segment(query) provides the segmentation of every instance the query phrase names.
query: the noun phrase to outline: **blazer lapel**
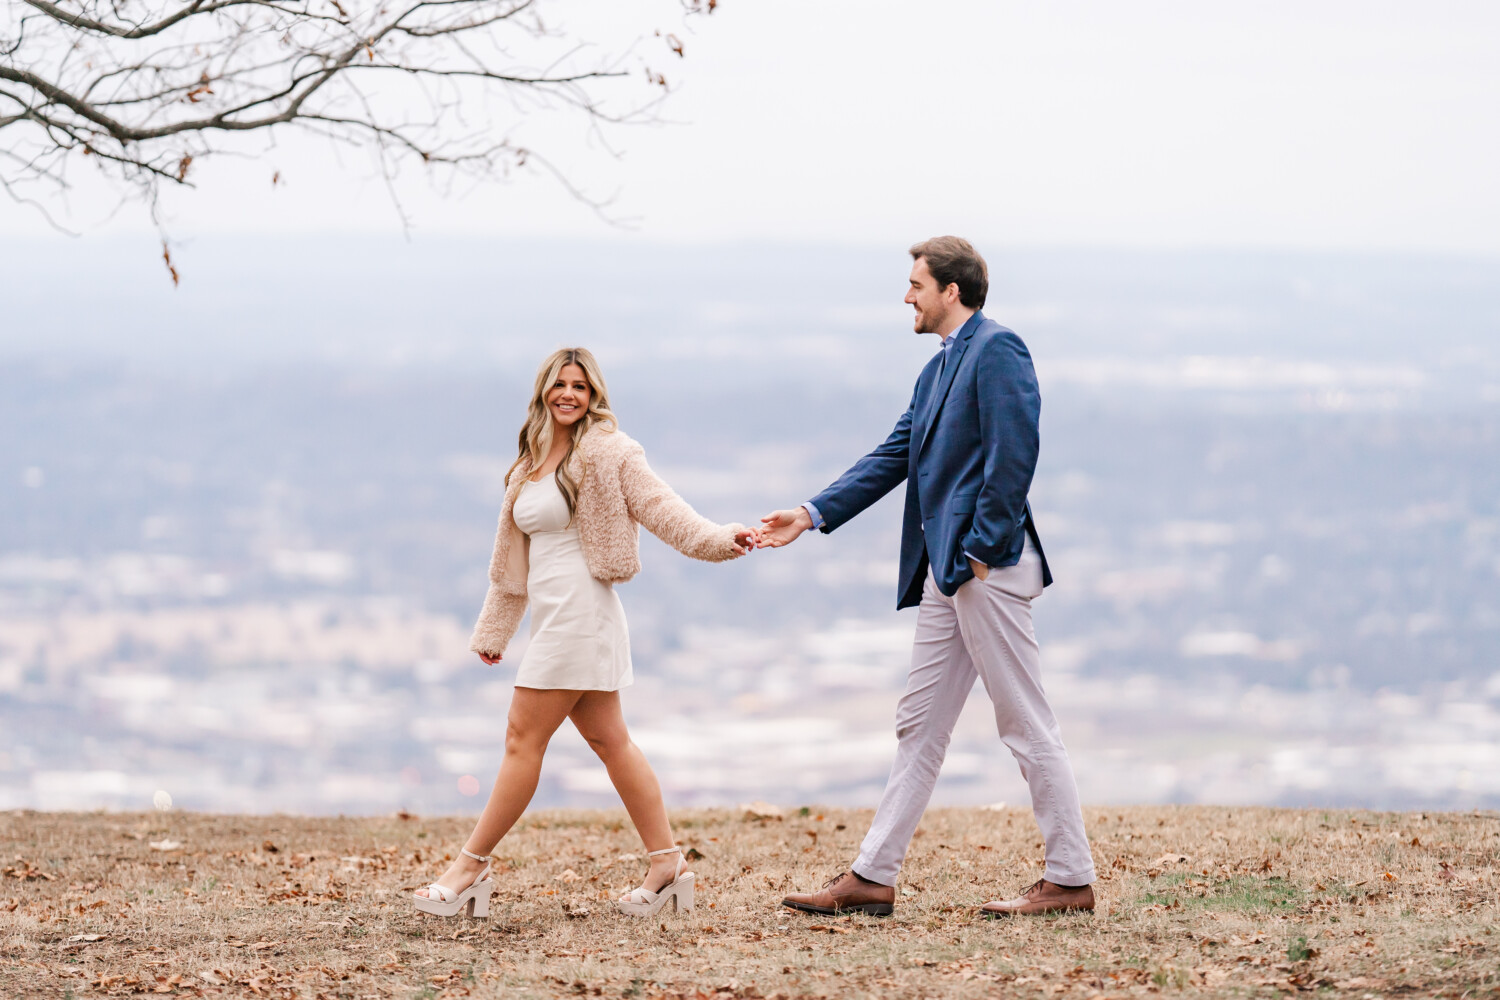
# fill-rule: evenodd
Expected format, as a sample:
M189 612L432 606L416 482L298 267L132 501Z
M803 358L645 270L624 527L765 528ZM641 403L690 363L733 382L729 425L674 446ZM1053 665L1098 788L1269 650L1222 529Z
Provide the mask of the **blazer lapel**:
M926 410L927 414L917 452L921 454L936 423L965 351L973 335L984 319L982 312L976 311L960 330L950 336L957 338L952 346L946 349L950 355L946 360L940 376L931 393Z

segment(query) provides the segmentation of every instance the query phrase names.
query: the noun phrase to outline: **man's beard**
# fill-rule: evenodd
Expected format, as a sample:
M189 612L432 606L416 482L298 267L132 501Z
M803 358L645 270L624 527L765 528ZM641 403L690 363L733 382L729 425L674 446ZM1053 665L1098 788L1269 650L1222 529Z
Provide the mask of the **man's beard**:
M939 315L924 311L919 314L919 319L914 332L918 334L937 333L947 318L948 312L944 311Z

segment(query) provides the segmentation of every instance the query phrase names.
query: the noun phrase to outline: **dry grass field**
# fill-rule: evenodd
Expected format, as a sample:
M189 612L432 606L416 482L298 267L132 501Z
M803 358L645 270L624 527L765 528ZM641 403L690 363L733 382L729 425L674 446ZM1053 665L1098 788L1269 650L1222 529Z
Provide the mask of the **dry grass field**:
M699 909L648 923L620 916L609 902L643 874L642 850L621 813L547 812L532 815L497 849L501 884L490 919L444 921L414 913L405 894L435 876L467 830L467 820L408 817L332 819L164 814L0 814L0 984L6 997L243 996L267 998L632 997L950 997L1161 994L1257 996L1306 992L1361 999L1413 994L1475 999L1500 995L1500 816L1495 815L1142 807L1086 810L1101 876L1096 914L994 922L976 916L976 903L1020 890L1040 873L1040 843L1028 811L932 810L914 843L894 917L818 918L780 908L783 891L819 885L851 860L870 813L812 807L759 818L743 809L679 812L676 827L699 875Z

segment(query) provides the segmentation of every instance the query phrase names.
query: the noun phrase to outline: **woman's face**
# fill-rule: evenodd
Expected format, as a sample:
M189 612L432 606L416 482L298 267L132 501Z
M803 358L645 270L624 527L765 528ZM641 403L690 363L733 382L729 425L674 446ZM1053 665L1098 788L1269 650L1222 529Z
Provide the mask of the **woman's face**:
M545 396L545 402L555 422L564 427L570 427L586 414L591 396L591 388L581 367L574 364L568 364L561 369L556 380Z

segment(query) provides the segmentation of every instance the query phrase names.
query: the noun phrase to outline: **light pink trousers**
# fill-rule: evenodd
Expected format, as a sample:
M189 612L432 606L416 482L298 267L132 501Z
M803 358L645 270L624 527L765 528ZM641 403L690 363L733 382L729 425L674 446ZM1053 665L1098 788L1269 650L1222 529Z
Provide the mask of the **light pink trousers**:
M940 771L953 729L977 676L981 679L994 708L999 737L1019 763L1045 843L1045 878L1057 884L1075 886L1093 882L1095 873L1071 763L1041 683L1039 649L1032 624L1031 601L1042 593L1041 561L1029 539L1017 566L991 570L987 580L971 579L952 598L940 594L929 573L919 610L908 684L896 710L897 756L876 814L853 868L860 877L893 886Z

